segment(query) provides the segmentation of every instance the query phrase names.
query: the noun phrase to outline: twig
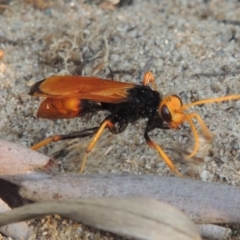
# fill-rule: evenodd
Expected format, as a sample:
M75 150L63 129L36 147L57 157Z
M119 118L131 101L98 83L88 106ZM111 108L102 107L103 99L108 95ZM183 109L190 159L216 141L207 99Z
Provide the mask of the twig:
M189 179L185 179L166 177L143 175L128 175L124 176L112 175L68 175L52 176L51 178L32 181L26 181L21 183L20 194L25 198L35 201L43 201L58 200L77 199L89 197L115 197L120 198L134 196L142 196L157 199L171 204L184 212L197 223L240 223L240 189L236 187L220 184L210 183Z
M231 233L231 229L225 227L209 224L200 224L202 225L198 225L199 230L202 237L213 240L225 240L229 239L229 237Z

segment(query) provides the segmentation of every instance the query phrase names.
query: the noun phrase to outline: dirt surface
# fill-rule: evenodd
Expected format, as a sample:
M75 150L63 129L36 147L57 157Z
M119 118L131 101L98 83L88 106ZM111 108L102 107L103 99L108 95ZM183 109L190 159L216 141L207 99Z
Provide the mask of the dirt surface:
M89 115L83 118L53 121L35 118L40 99L28 95L30 85L51 75L95 75L105 78L111 75L108 66L114 71L120 71L120 74L114 74L114 79L126 82L141 83L141 77L144 70L151 70L155 75L158 88L162 95L175 94L179 95L185 103L203 99L240 93L240 66L239 62L240 52L239 44L240 34L240 2L216 0L204 1L153 1L138 1L122 6L116 6L98 1L40 1L12 1L0 7L0 54L4 54L0 61L0 137L29 147L48 136L59 133L67 133L98 125L107 113L100 113L93 116ZM214 135L212 144L202 141L198 157L190 162L205 161L194 168L194 176L205 181L223 182L238 186L240 182L240 101L231 101L220 104L210 104L190 109L189 111L197 112L204 120ZM106 132L89 158L85 172L150 174L165 175L173 175L156 153L145 144L143 133L146 121L142 120L130 125L121 135L112 135ZM61 221L59 217L49 217L42 220L32 222L33 230L32 239L120 239L110 234L100 233L68 220ZM89 139L51 143L41 151L50 156L54 156L62 165L61 172L76 171ZM188 123L180 130L153 130L150 136L175 160L182 158L181 153L193 145L193 140ZM181 164L179 166L186 175L192 175L193 169ZM143 67L153 59L152 65L147 69Z

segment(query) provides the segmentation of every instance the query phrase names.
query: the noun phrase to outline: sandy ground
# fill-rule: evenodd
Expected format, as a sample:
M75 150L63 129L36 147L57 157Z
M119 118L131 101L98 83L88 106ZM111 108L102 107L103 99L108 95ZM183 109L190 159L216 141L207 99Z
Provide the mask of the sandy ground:
M50 121L36 118L36 112L41 100L28 95L30 87L34 82L55 74L68 75L95 75L106 78L109 74L108 66L114 71L122 71L114 76L115 79L127 82L140 83L145 64L154 58L153 63L149 68L155 75L158 88L162 95L178 94L185 103L203 99L240 93L240 82L239 78L240 68L239 60L240 54L239 42L240 36L240 3L236 1L213 0L209 1L153 1L134 1L129 5L108 9L109 5L100 5L93 1L59 1L28 1L35 4L28 4L23 1L11 1L0 14L0 49L5 54L0 61L0 138L29 146L53 134L70 132L98 125L107 113L102 113L80 119ZM198 159L205 161L195 169L197 177L207 181L224 182L234 185L240 185L240 165L240 101L196 107L190 110L200 114L215 136L212 144L202 142ZM136 174L151 173L159 175L170 175L169 170L156 153L145 144L143 133L146 121L142 120L129 126L125 132L119 135L105 134L89 158L85 172L114 173L130 172ZM113 235L93 231L79 224L66 220L62 222L55 216L31 223L34 227L33 239L66 239L118 239ZM46 147L41 151L51 156L55 156L62 165L62 171L77 171L74 165L79 164L87 143L86 139L55 143ZM180 131L173 130L167 131L157 130L151 131L151 137L160 144L172 158L176 159L180 149L186 150L193 143L189 127L186 123ZM107 60L101 70L95 67ZM108 44L109 54L107 55L105 39ZM185 165L178 165L185 171Z

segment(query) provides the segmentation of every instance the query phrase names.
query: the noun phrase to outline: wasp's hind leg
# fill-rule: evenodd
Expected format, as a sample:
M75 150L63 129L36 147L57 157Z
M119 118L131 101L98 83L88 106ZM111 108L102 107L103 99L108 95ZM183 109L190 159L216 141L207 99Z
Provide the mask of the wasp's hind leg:
M128 124L128 121L124 120L117 121L119 120L117 119L111 119L111 117L107 117L101 124L100 126L95 133L95 134L88 146L85 152L84 158L83 158L80 169L80 173L83 173L86 163L88 154L89 154L96 144L105 128L107 127L111 133L116 134L120 133L123 131L124 131Z
M97 131L100 128L98 127L94 127L92 128L86 129L81 131L68 134L64 135L57 135L47 138L31 147L32 150L36 150L46 145L51 142L56 142L62 140L72 139L77 138L82 138L94 135Z
M107 119L105 119L100 126L96 132L94 136L88 146L85 152L85 154L82 161L80 169L80 173L83 173L86 163L88 154L92 150L99 139L105 128L107 127L109 128L111 132L113 132L117 131L114 125L111 120Z

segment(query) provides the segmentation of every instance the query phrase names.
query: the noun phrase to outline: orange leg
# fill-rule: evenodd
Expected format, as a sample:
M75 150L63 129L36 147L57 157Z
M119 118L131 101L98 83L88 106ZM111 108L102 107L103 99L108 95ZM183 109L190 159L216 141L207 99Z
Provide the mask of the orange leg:
M88 146L85 152L85 154L82 161L80 169L80 173L83 173L85 165L86 165L87 157L89 153L93 148L99 139L104 129L107 127L112 130L116 128L115 127L113 123L109 120L105 120L101 125L91 141Z
M197 120L201 128L202 132L204 136L207 140L211 140L213 138L213 134L212 133L206 125L201 117L196 113L192 113L187 116L190 116L191 119L195 118Z
M213 137L211 132L205 124L204 122L199 115L195 113L190 113L192 114L184 114L184 115L186 119L189 123L195 139L195 146L191 154L188 155L187 158L191 158L192 157L197 153L199 146L199 140L197 130L192 120L194 117L197 120L200 125L202 132L205 138L209 140Z
M186 120L189 122L190 126L194 136L195 141L195 145L193 150L191 154L187 155L187 158L190 158L194 156L198 150L199 146L199 142L198 133L196 128L192 120L192 119L191 115L185 115Z
M98 131L98 127L93 127L95 128L92 128L84 130L77 132L64 135L57 135L47 138L31 147L32 150L36 150L46 145L51 142L56 142L62 140L78 138L82 138L84 137L91 136Z
M55 136L54 136L47 138L31 147L32 150L36 150L46 145L51 142L63 140L61 139L61 135L57 135Z
M145 86L151 84L152 84L153 89L156 91L157 91L157 85L156 85L154 76L152 72L148 71L146 72L145 73L143 79L143 85Z
M156 150L160 155L166 164L177 176L182 177L182 175L178 170L172 161L162 149L161 147L151 140L147 132L145 132L144 137L146 141L149 146L150 147Z
M203 134L206 139L211 140L213 136L211 132L205 124L201 117L197 114L196 113L193 113L189 114L184 114L185 118L189 123L193 133L195 140L195 146L191 154L187 156L188 158L193 157L196 153L198 149L199 144L198 141L198 134L195 126L192 120L194 118L197 120L200 125ZM240 99L240 94L236 94L238 95L232 95L221 97L202 100L188 104L182 106L181 108L181 112L193 106L210 103L221 102L223 101L236 100Z

